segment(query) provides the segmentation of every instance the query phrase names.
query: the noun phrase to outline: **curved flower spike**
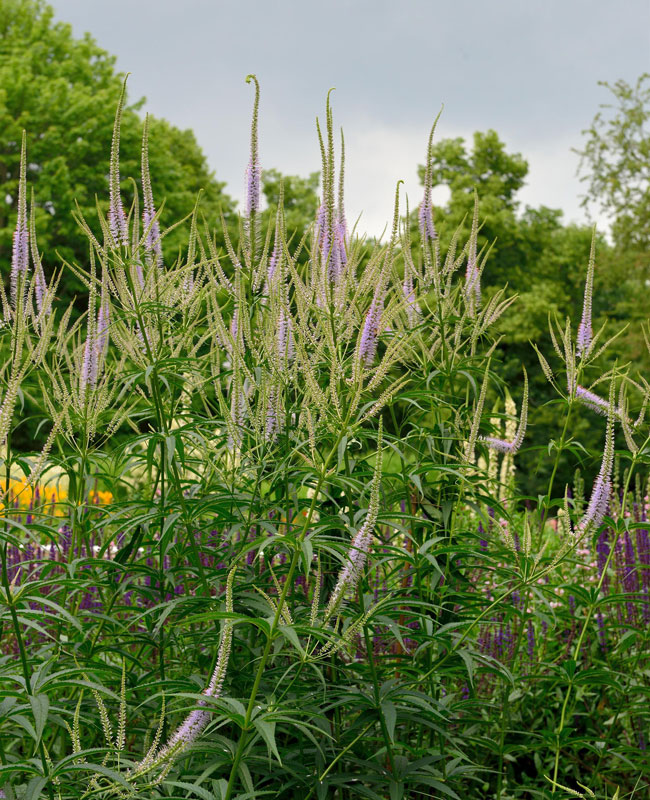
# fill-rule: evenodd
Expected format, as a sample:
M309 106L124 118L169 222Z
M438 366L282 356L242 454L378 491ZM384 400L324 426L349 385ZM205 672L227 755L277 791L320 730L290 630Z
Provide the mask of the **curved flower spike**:
M527 374L524 368L524 390L518 428L512 441L508 441L491 436L481 437L481 441L483 441L490 447L496 450L504 453L515 454L520 448L524 440L527 424L528 402L528 383Z

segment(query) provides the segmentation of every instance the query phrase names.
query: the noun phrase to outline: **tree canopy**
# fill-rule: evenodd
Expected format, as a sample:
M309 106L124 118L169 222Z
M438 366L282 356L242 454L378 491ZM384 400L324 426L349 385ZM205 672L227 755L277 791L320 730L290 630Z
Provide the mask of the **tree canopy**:
M64 260L86 263L87 242L73 217L75 202L89 223L96 228L96 202L105 214L108 204L108 165L114 114L125 76L115 71L115 58L99 47L89 34L78 40L69 25L53 21L53 9L42 0L0 0L0 253L0 267L7 275L16 216L18 173L22 129L27 131L28 183L33 187L39 248L49 254L56 250ZM156 205L164 205L161 217L162 228L192 212L198 193L202 189L201 208L211 226L215 226L220 209L228 216L235 206L211 171L192 131L179 129L164 120L150 117L149 153ZM133 196L131 177L139 181L143 121L138 113L144 101L127 104L123 117L120 153L123 197L127 203ZM175 258L188 233L182 226L165 239L166 258ZM61 291L71 296L78 288L72 274L67 275Z

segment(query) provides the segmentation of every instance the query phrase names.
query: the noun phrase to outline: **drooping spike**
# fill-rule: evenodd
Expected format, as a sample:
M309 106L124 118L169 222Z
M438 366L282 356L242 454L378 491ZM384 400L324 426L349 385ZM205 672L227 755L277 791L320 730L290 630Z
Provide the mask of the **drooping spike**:
M125 78L119 99L115 117L111 147L109 182L109 202L108 221L109 229L115 245L125 247L128 243L128 231L126 214L121 200L120 187L119 155L121 123L126 92L126 82L128 78L128 73Z
M519 423L514 437L511 441L489 436L481 438L489 447L500 452L507 453L514 455L521 447L523 443L527 426L528 405L529 397L528 380L526 371L524 367L524 388Z
M612 474L614 462L614 422L616 415L614 399L614 383L613 379L610 386L609 401L609 407L607 423L605 445L600 469L594 483L588 507L576 528L576 536L580 538L591 528L598 528L606 515L612 488Z
M24 293L29 264L29 237L26 208L26 132L23 130L22 139L18 190L17 221L13 239L10 283L11 301L14 311L17 307L19 283Z

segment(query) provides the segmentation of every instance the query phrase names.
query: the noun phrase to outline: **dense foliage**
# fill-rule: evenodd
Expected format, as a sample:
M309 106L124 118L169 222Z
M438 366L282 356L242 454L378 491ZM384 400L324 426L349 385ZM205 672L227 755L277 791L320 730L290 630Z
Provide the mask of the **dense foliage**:
M467 237L461 228L442 246L444 219L430 204L436 157L430 138L416 229L402 219L399 185L389 241L365 244L349 233L344 211L343 163L337 165L331 107L321 127L323 195L306 237L290 232L281 200L267 233L262 223L257 80L249 75L255 94L246 204L236 249L224 228L222 251L195 211L185 252L168 252L153 193L145 128L137 205L128 213L123 203L121 145L124 93L114 123L107 193L90 219L78 215L88 253L47 280L27 203L27 139L23 140L9 288L1 300L4 325L0 437L3 447L0 595L0 785L7 798L332 798L489 797L496 798L644 796L650 776L646 757L650 559L646 481L650 432L644 414L650 386L627 367L607 367L608 342L592 322L596 241L583 264L584 313L566 324L554 320L530 381L520 364L521 402L515 407L496 356L500 322L518 303L504 291L481 286L492 257L481 243L478 198L473 204ZM530 396L541 374L552 389L560 425L547 431L547 482L534 503L521 498L516 465L525 449ZM45 441L36 453L15 447L24 396L38 409ZM87 312L79 319L57 299L58 285L70 272L86 287ZM573 420L581 409L599 430L598 453L586 451ZM579 460L598 472L592 486L579 476L570 492L559 476ZM299 206L309 200L309 186L294 180L284 197Z

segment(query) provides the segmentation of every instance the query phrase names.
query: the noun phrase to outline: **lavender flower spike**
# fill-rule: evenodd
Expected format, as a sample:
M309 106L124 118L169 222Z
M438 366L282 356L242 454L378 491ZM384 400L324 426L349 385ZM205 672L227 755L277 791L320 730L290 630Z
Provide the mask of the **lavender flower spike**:
M162 267L162 250L160 232L160 226L156 214L151 183L148 156L148 144L149 122L147 113L144 121L141 164L141 176L143 192L143 225L145 233L145 257L149 263L155 263L158 267Z
M211 715L201 707L190 712L165 745L156 754L155 747L150 750L145 757L136 767L130 777L135 778L162 767L190 747L207 725ZM232 638L232 624L231 620L226 620L221 637L217 662L209 683L202 693L207 697L216 698L220 696L227 668L230 653ZM226 589L226 613L233 614L233 584L236 566L228 574ZM197 705L201 706L205 705L205 700L198 700Z
M481 438L489 447L500 452L514 454L519 450L524 440L527 424L528 403L529 397L527 373L524 368L524 389L522 403L518 428L512 441L507 441L499 438L488 436Z
M261 171L258 148L258 120L259 98L259 84L255 75L250 74L246 78L246 83L254 82L255 86L255 94L251 134L250 159L246 171L246 216L250 221L260 209L260 193Z
M371 365L375 357L381 325L381 320L383 309L383 295L376 291L370 306L367 312L358 342L357 352L358 360L363 363L367 367Z
M576 537L581 538L592 526L598 529L606 514L612 486L611 480L614 460L614 422L616 414L614 406L613 381L610 390L609 410L607 424L605 445L600 469L594 483L588 507L576 528Z
M10 280L11 302L15 310L18 302L18 290L20 281L24 285L29 265L29 235L27 223L26 200L26 134L23 130L22 138L18 194L18 213L16 227L13 238Z
M430 132L427 147L426 162L424 180L424 196L418 212L418 220L420 232L423 243L437 239L437 234L433 220L433 208L431 195L433 179L432 168L432 150L433 138L436 126L442 110L441 110L435 120Z
M583 309L581 321L578 327L576 342L576 352L578 356L587 355L591 346L593 333L592 328L592 309L593 287L595 260L595 227L594 227L584 292Z
M382 460L383 427L380 419L377 443L377 453L367 516L362 526L354 536L344 565L341 570L336 584L329 601L325 612L324 621L328 620L335 612L347 591L354 589L359 579L371 546L373 535L379 512L379 496Z
M481 301L480 271L478 263L477 250L478 224L478 196L475 190L474 199L474 212L470 237L466 273L465 291L467 302L472 312L475 313Z
M119 157L120 129L126 90L126 77L125 79L118 103L115 117L111 147L109 182L109 202L108 219L109 231L116 246L128 244L128 232L126 215L122 204L120 192Z

